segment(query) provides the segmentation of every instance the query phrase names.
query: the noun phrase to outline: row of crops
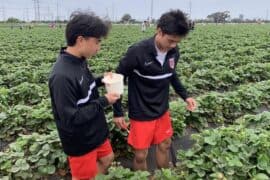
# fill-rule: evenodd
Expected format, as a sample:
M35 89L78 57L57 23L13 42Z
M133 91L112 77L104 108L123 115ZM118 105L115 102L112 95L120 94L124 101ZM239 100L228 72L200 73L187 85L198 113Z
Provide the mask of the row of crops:
M179 161L176 168L159 170L154 172L155 179L270 179L270 173L270 127L270 116L269 112L270 98L270 25L208 25L204 26L198 25L180 45L181 61L177 67L178 74L183 83L198 102L199 106L195 112L189 112L185 109L185 105L176 95L172 89L170 93L170 108L175 132L175 136L183 136L187 127L195 128L198 133L193 135L195 142L194 146L187 151L178 150L177 157ZM47 84L48 75L61 46L65 46L64 29L50 29L44 28L25 29L21 30L17 29L2 28L0 32L0 148L0 179L38 179L54 177L62 178L67 177L68 171L66 156L62 151L52 114ZM154 29L149 29L143 34L137 26L113 26L111 33L103 43L101 52L89 62L90 69L97 74L116 69L119 60L130 45L154 34ZM127 133L116 129L112 121L112 108L107 108L106 113L111 133L110 137L117 157L129 157L131 151L126 142ZM145 179L149 176L149 172L134 172L115 163L110 170L110 174L97 177L97 179ZM127 107L127 94L125 93L123 98L125 107ZM211 128L213 124L219 128ZM101 89L100 94L105 93Z

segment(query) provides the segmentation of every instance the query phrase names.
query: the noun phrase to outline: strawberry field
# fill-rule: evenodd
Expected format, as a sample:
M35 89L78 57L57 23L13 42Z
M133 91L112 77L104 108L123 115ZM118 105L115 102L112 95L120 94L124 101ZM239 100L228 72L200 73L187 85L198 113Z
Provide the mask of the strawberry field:
M188 90L197 100L199 107L195 112L186 111L184 102L171 89L170 96L170 108L175 132L175 136L184 136L187 128L191 128L198 133L192 134L195 144L186 151L180 149L177 153L178 162L176 168L159 170L153 172L155 179L218 179L223 180L244 179L270 179L270 173L270 104L270 25L266 24L226 25L198 25L180 45L181 59L177 67L178 75ZM49 29L45 27L36 27L32 29L19 29L1 28L0 35L0 153L0 179L38 179L67 178L69 172L65 154L62 151L52 114L47 82L49 73L61 46L65 46L64 29ZM108 39L103 41L100 53L89 61L89 68L97 75L107 71L113 71L129 46L136 42L153 35L155 31L153 27L142 34L138 26L114 25ZM111 133L110 138L117 157L130 157L131 151L126 142L127 132L118 130L112 122L112 108L107 108L106 113ZM100 175L96 179L147 179L149 172L135 172L123 167L118 163L114 163L108 175ZM123 98L124 107L127 108L127 90ZM104 94L104 88L99 93Z

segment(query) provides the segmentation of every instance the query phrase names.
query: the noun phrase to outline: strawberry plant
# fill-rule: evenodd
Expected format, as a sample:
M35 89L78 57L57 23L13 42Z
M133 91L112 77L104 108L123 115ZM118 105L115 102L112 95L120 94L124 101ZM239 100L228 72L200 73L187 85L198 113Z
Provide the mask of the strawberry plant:
M0 178L4 177L8 177L11 179L39 179L48 175L57 173L58 170L63 169L67 169L67 165L66 156L63 152L61 148L60 142L56 131L53 131L48 134L42 134L34 133L30 135L21 135L15 142L10 144L8 148L4 152L0 152L1 157L0 162Z

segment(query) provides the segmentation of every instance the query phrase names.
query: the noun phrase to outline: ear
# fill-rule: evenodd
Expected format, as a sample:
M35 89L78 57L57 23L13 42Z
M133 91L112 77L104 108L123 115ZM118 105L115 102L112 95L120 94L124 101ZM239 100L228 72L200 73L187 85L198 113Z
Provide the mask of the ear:
M76 44L81 44L83 42L84 38L83 36L78 36L76 40Z
M163 36L164 34L162 30L160 29L162 28L157 28L156 32L159 36Z

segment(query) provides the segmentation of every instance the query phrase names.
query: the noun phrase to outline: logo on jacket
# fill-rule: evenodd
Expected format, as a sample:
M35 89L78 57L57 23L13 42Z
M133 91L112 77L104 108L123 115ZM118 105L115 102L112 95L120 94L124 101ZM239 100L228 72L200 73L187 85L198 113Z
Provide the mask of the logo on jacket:
M171 69L174 69L175 67L175 59L174 58L170 58L169 61L169 65Z
M83 76L82 76L80 81L79 82L80 85L82 85L83 80Z
M154 62L152 61L147 61L143 64L146 66L148 66Z

